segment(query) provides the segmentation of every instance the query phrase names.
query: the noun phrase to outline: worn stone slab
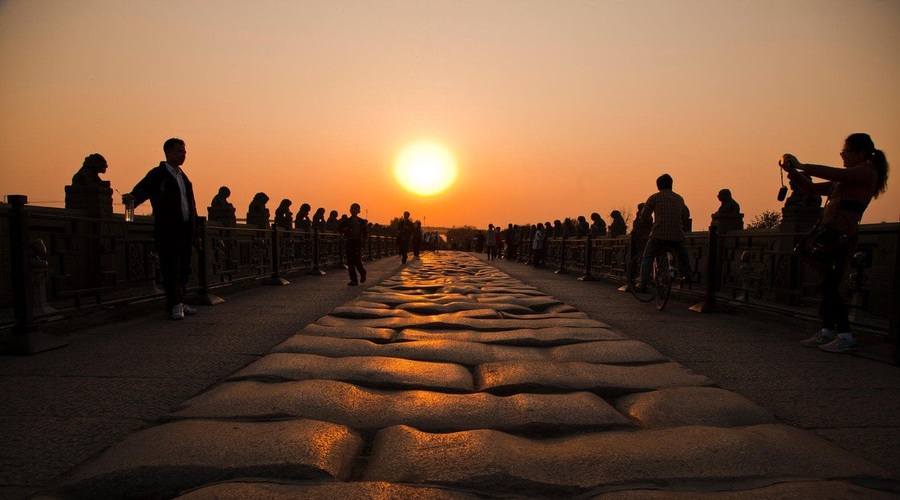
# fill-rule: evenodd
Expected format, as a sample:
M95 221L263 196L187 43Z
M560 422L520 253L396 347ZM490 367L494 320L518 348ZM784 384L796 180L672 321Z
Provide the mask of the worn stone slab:
M387 343L378 343L356 339L341 339L295 335L273 349L274 352L303 353L337 358L344 356L374 356L426 361L452 363L469 366L474 366L501 361L528 361L605 363L629 364L667 362L666 358L645 343L629 340L606 340L545 348L461 341L434 339Z
M360 307L349 305L343 305L335 308L329 312L329 316L340 318L357 319L404 318L413 316L413 314L407 311L399 309L381 308L372 308Z
M520 394L504 397L484 393L452 394L427 391L380 391L342 382L326 380L308 380L295 382L267 383L249 381L224 383L186 402L171 414L170 418L221 418L251 420L279 418L304 418L331 422L360 430L375 430L401 424L428 431L443 432L486 428L520 432L525 431L560 432L631 425L629 421L604 400L591 393L583 392L564 394Z
M881 491L841 481L794 481L738 491L671 491L640 489L613 492L591 496L591 500L732 500L753 500L766 499L789 500L837 499L880 500L898 499L898 492Z
M421 315L432 315L482 309L488 309L503 313L511 312L522 314L532 314L535 312L526 307L514 304L493 303L488 306L473 301L465 302L461 301L444 303L440 303L424 301L402 303L396 306L397 309L407 311L414 314Z
M676 490L681 485L692 488L702 481L704 488L716 489L716 484L731 489L742 482L769 480L873 478L886 479L888 474L878 467L805 431L778 424L766 424L737 429L699 426L655 430L598 432L553 440L534 440L490 430L437 434L423 432L407 426L392 427L378 432L363 479L370 481L441 484L456 487L552 496L565 496L613 485L618 489L659 483Z
M389 341L393 339L397 332L388 328L350 327L341 325L327 326L312 323L302 329L298 334L310 336L320 336L345 339L362 339L376 341Z
M543 319L566 318L578 318L585 319L589 318L587 314L583 312L575 310L565 312L541 313L532 312L527 314L520 314L503 311L499 311L500 317L507 319L515 319L532 320Z
M579 362L509 361L483 364L476 368L475 376L478 383L478 390L502 394L538 389L557 391L586 390L605 396L615 396L670 387L704 386L712 385L712 381L673 362L636 366L594 364Z
M449 500L485 500L485 496L455 490L443 489L438 486L423 486L403 485L384 482L346 482L311 484L285 484L265 482L227 482L201 488L177 497L178 500L245 500L249 499L286 500L382 499Z
M484 295L474 296L479 303L487 304L498 303L510 303L522 306L538 312L542 312L553 306L565 305L564 303L554 298L544 295L535 296L531 295L524 295L519 294L515 295Z
M362 356L330 357L310 354L288 353L272 353L260 359L229 377L228 380L291 380L324 379L345 381L372 387L392 387L457 392L474 392L474 383L470 371L459 364L417 361L393 357Z
M489 344L501 344L519 346L546 347L602 340L624 340L626 337L606 327L592 328L579 328L563 327L561 328L528 328L511 330L491 331L455 330L438 330L434 331L419 329L405 329L395 336L394 341L427 340L450 340L464 342L477 342Z
M328 316L318 319L316 323L323 326L386 328L398 330L406 328L435 329L458 329L462 328L475 330L490 331L526 328L574 327L585 328L604 327L602 323L592 319L570 318L525 319L488 319L477 317L486 311L496 316L496 310L478 310L426 316L414 316L405 318L349 319Z
M363 300L361 299L356 299L342 305L346 306L350 306L366 308L373 309L390 309L391 306L383 303Z
M363 445L362 439L348 428L323 421L303 420L252 423L194 420L164 424L130 435L76 472L60 489L64 496L88 498L169 498L181 491L210 483L244 477L264 477L289 480L346 480Z
M362 293L359 298L368 302L379 303L391 307L412 302L433 302L439 304L449 304L455 302L462 302L475 303L475 299L462 294L452 292L436 294L420 294L400 293L391 291L375 292L370 288Z
M646 428L655 428L696 425L703 425L721 427L737 427L776 422L774 415L751 401L733 392L713 387L678 387L628 395L620 398L615 403L616 408L639 426Z

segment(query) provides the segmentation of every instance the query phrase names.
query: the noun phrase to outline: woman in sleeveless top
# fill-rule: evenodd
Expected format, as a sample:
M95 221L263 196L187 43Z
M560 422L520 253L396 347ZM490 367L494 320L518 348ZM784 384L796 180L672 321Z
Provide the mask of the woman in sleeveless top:
M829 352L849 352L858 349L858 343L850 330L847 306L840 292L840 285L855 244L858 225L870 201L885 192L889 168L884 152L876 149L869 134L857 133L848 136L840 153L843 163L843 168L801 163L792 154L783 155L782 167L788 174L789 179L806 192L828 197L819 222L847 236L847 243L826 256L822 273L820 315L822 319L822 329L811 338L801 341L801 346L816 347ZM803 173L824 182L811 182Z

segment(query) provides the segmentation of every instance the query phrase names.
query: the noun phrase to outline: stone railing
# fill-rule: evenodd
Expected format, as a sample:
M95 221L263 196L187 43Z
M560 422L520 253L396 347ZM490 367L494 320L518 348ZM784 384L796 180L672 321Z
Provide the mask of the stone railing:
M680 287L674 292L695 297L699 301L711 298L713 302L742 307L757 308L806 317L816 317L819 301L819 275L792 251L803 233L755 230L739 230L719 235L717 231L687 233L685 243L690 256L693 284L689 287ZM862 224L844 288L855 327L887 335L896 341L900 318L893 301L900 295L900 225L896 223ZM546 248L545 267L585 279L603 279L624 283L626 262L632 251L642 251L643 246L634 249L629 236L615 238L549 238L545 240ZM517 253L518 261L531 262L531 240L523 240ZM715 259L710 260L710 252L716 252Z
M91 311L163 296L158 259L153 249L153 217L136 216L134 222L126 222L120 213L98 218L79 210L29 206L24 196L8 196L10 203L0 205L0 299L0 326L23 330L33 329L42 322L83 314ZM216 290L245 283L285 283L290 275L324 273L327 269L343 267L343 242L338 234L254 227L241 224L231 227L208 224L201 217L202 243L195 253L188 290L195 293L200 301L212 299ZM362 257L370 260L387 256L395 251L393 238L373 235L369 238Z

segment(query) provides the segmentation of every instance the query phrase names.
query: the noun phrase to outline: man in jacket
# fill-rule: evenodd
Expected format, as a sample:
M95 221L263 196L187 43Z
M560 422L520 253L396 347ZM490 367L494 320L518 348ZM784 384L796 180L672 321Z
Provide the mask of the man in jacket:
M191 274L190 268L192 245L197 241L196 228L197 216L195 200L191 182L181 169L186 157L186 150L184 140L173 138L166 141L163 147L166 159L150 171L130 192L123 195L123 203L138 205L149 199L151 203L155 220L154 225L154 246L159 256L166 301L165 306L167 314L174 320L181 320L187 315L195 313L195 309L184 304L185 287Z

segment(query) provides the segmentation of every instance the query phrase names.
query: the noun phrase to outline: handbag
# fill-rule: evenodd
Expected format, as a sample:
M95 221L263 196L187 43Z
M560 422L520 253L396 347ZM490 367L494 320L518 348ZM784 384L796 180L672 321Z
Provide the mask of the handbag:
M851 244L850 235L831 226L828 222L823 224L820 220L807 235L803 236L793 250L804 260L814 268L818 270L824 269L825 263L835 258Z

